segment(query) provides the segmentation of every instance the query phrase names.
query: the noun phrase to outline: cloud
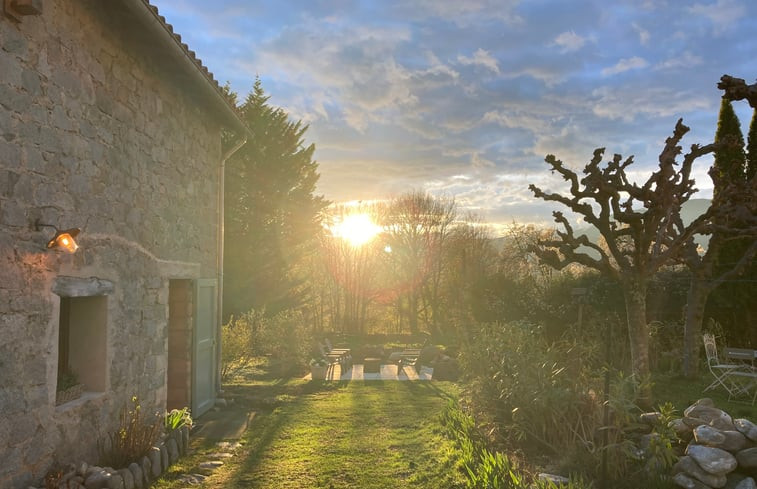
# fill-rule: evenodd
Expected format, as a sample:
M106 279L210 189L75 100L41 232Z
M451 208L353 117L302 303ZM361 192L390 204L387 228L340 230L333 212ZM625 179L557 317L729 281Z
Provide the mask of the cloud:
M481 66L497 74L500 73L497 60L487 51L479 47L475 52L472 57L458 56L458 62L464 65L470 65Z
M688 8L688 11L693 14L702 16L708 19L713 25L714 34L718 35L723 34L726 30L739 20L746 14L744 5L734 0L718 0L714 3L708 4L698 3Z
M613 88L605 87L595 89L592 94L594 98L592 105L592 110L595 115L602 118L612 120L621 120L629 122L639 117L651 117L656 118L676 116L697 110L705 110L712 109L712 100L697 93L669 88L653 88L630 86Z
M566 31L557 36L553 42L553 45L559 46L562 52L564 53L576 51L583 47L586 42L586 38L576 34L572 31Z
M650 32L642 27L638 23L634 22L632 24L633 29L638 33L639 37L639 42L643 45L647 45L651 37Z
M688 51L686 51L680 55L672 58L667 59L658 63L654 67L655 70L671 70L683 68L689 68L703 64L704 60L701 56L695 55Z
M624 58L619 61L612 67L602 69L600 73L604 76L609 76L636 69L641 69L647 67L649 63L644 59L638 56L634 56L630 58Z

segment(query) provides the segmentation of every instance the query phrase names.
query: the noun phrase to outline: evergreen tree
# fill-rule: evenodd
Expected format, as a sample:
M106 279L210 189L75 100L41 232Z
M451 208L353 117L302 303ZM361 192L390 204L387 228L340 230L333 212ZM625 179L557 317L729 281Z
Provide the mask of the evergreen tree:
M299 121L293 123L283 109L270 106L260 79L256 78L252 91L246 98L239 109L252 134L246 145L231 157L226 166L224 273L224 315L243 313L252 308L265 308L271 313L299 305L305 292L302 262L314 248L315 240L321 229L320 214L327 203L322 197L313 194L318 180L317 163L313 160L314 144L305 145L303 138L308 126Z
M717 130L715 137L715 143L722 143L714 153L714 165L712 170L716 172L715 179L715 194L730 181L742 180L745 174L746 156L744 150L744 141L739 120L734 111L730 100L722 97Z
M751 121L747 141L747 179L751 180L757 172L757 109L754 109Z
M711 218L704 230L710 237L706 251L701 255L692 239L684 258L684 262L692 273L687 299L684 328L683 374L692 378L698 375L700 341L705 316L713 317L731 333L738 333L740 344L745 345L749 334L739 323L745 318L750 319L750 309L755 288L743 274L752 275L755 268L751 263L757 251L753 231L755 224L751 191L747 178L747 161L739 120L733 110L730 99L723 97L715 139L717 148L714 152L715 160L710 172L714 184L713 199L707 212Z

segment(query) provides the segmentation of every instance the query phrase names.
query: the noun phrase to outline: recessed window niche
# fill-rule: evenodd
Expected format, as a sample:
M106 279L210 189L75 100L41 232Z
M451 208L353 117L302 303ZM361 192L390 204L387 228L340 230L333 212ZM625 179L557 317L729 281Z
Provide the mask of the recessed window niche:
M83 391L102 392L106 390L107 352L108 294L113 291L113 284L108 281L92 278L57 277L52 291L60 296L60 309L58 335L58 358L56 391L60 397L63 388L71 384L81 384Z

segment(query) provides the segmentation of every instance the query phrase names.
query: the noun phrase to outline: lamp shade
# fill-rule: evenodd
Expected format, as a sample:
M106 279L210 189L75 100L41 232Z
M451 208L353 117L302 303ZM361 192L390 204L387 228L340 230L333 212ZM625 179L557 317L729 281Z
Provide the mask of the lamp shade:
M57 231L55 235L47 244L47 249L59 248L69 253L75 253L78 248L75 238L79 233L81 229L75 228Z

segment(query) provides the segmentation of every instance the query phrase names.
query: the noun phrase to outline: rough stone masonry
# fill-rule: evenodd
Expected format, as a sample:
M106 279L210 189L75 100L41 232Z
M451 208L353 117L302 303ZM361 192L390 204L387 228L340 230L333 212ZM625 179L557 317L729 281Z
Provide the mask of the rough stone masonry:
M219 174L221 121L202 104L196 89L166 57L157 56L159 44L149 38L133 10L148 9L146 2L128 0L59 2L43 1L41 14L15 21L0 14L0 333L0 488L25 487L40 480L53 462L96 459L96 438L114 426L119 411L132 395L138 395L145 409L165 410L167 374L167 332L169 280L216 277ZM82 398L55 407L61 307L80 307L71 297L88 297L102 318L101 343L72 345L71 357L87 357L98 372L79 372L94 379ZM53 230L35 227L36 221L62 227L81 227L79 252L71 255L44 248ZM97 321L86 313L89 302L82 301L86 322Z

